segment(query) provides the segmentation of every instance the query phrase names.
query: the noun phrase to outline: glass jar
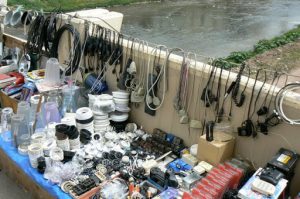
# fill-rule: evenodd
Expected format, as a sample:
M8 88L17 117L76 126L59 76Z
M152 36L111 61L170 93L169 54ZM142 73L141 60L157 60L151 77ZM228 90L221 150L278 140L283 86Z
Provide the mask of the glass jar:
M18 147L20 145L29 145L30 143L30 135L29 126L25 119L25 117L24 115L16 114L18 115L13 115L11 121L11 132L13 139L13 145L14 147Z
M30 121L33 122L36 120L37 110L38 105L41 95L35 95L31 97L30 100L30 105L31 103L30 110ZM44 101L44 96L42 96L41 102L41 106L43 105Z
M44 117L43 119L45 124L47 124L51 122L53 122L60 123L61 119L60 114L58 108L58 106L56 102L46 102L44 105L44 112L43 117Z
M1 129L2 139L6 142L10 142L12 140L10 130L11 132L11 119L13 115L13 109L9 107L2 109L1 114Z
M18 103L17 110L17 114L21 115L25 115L28 116L23 119L25 119L27 123L29 123L31 118L30 117L30 106L29 102L23 101L22 101Z
M58 106L59 107L61 106L62 102L61 95L59 91L57 90L51 90L53 91L49 91L47 95L47 100L45 101L50 102L55 102Z
M214 139L217 141L227 141L231 140L234 136L233 135L233 128L231 123L230 118L226 117L219 117L217 122L215 123L214 128Z
M71 86L66 86L62 91L63 96L63 100L61 110L62 117L63 115L64 117L65 113L75 113L77 109L77 102L79 95L79 87L73 85Z

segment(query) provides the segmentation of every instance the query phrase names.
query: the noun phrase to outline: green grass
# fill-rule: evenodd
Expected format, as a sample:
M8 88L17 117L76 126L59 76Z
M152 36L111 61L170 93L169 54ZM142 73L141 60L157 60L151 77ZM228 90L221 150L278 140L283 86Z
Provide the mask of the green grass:
M300 37L300 26L297 27L281 35L269 40L262 40L257 43L252 50L246 51L233 52L227 57L223 58L219 58L215 60L215 64L220 67L223 66L226 68L229 68L234 67L238 64L240 64L249 59L263 53L267 51L284 45L295 41L299 39Z
M39 10L42 9L45 11L51 11L59 9L63 11L71 11L88 8L102 7L106 7L116 5L124 5L132 3L148 1L152 1L150 0L8 0L8 5L11 6L18 5L22 5L27 9L35 9Z

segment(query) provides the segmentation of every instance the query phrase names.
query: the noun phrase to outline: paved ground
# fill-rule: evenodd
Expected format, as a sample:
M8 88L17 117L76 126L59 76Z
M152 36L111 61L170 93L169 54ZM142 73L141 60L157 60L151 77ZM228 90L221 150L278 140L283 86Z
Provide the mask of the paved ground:
M17 187L16 183L6 176L3 172L4 171L0 171L0 199L30 199L32 198L30 194L26 192L18 186Z

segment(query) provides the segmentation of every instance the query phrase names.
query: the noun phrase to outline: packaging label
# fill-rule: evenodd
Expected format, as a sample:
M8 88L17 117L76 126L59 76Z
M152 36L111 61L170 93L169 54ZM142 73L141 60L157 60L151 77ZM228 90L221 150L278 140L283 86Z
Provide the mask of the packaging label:
M288 162L291 158L290 156L283 154L282 154L277 158L277 162L278 161L282 163L287 164Z

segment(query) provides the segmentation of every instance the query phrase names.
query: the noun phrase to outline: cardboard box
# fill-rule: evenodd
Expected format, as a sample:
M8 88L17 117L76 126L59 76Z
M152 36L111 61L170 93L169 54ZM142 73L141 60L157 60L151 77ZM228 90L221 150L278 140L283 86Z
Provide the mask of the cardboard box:
M0 101L3 108L6 107L11 107L16 114L18 104L18 100L15 99L10 97L11 96L6 95L3 91L0 91Z
M233 136L231 140L226 141L222 141L224 142L214 140L211 142L206 141L206 135L204 135L200 137L198 144L197 158L202 161L205 161L215 166L220 163L224 162L226 160L231 159L234 151L235 142L235 138Z

